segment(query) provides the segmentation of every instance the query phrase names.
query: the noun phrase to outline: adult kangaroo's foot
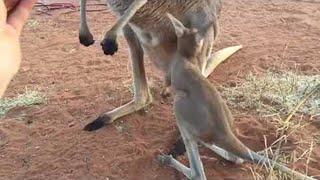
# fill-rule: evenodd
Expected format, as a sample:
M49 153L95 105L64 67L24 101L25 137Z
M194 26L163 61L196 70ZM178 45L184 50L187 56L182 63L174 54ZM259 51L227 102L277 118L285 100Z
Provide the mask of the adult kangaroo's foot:
M124 116L132 113L142 109L148 105L152 102L152 97L148 87L145 73L144 64L144 53L139 41L135 34L129 26L124 26L124 36L126 39L130 49L130 53L132 65L132 70L134 86L134 97L132 101L126 104L111 111L102 114L95 120L86 126L85 126L84 130L91 131L96 130L106 125L111 123L117 119Z
M88 131L92 131L97 130L103 127L108 124L110 124L116 120L122 117L130 114L140 110L152 103L152 97L149 92L148 95L145 97L138 99L132 101L126 104L111 111L104 113L101 115L96 119L95 120L84 127L84 130Z

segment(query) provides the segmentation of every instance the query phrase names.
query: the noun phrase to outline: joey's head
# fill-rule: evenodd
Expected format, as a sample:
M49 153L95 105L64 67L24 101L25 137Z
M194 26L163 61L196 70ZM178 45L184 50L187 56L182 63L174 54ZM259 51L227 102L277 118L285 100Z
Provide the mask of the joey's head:
M197 55L200 51L202 47L203 43L203 39L198 32L198 30L194 28L188 28L184 26L182 22L181 22L172 15L168 13L167 14L167 15L173 25L177 38L177 49L179 54L185 57L192 57Z

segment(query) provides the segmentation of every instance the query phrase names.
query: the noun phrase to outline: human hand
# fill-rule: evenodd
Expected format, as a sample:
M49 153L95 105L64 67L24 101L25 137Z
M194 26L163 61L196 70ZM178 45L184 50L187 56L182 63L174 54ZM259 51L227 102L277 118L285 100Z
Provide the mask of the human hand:
M23 26L25 23L36 0L22 0L12 9L10 11L9 16L8 14L6 5L4 0L0 0L0 98L1 98L9 83L16 73L17 73L20 66L21 58L21 52L19 39Z

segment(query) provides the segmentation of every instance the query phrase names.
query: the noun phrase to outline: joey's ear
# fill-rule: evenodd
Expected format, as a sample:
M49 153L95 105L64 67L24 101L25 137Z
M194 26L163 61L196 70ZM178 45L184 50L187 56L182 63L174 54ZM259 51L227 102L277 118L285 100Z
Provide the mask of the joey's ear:
M180 37L184 34L184 32L187 28L177 19L172 15L169 13L167 13L167 15L173 25L177 36Z

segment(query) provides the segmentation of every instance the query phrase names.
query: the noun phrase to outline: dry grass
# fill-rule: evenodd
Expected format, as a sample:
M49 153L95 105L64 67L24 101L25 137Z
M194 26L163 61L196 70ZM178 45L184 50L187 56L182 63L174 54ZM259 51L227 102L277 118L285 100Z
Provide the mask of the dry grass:
M277 142L273 143L270 147L267 148L262 152L259 153L275 161L280 162L285 165L296 164L297 162L302 163L304 164L305 168L304 170L297 170L300 172L307 175L308 173L310 160L312 159L311 156L315 146L316 146L316 140L297 142L298 146L297 149L293 150L292 152L286 151L281 149L282 147L278 145L283 143L288 139L284 138L280 138ZM296 179L292 175L284 173L276 169L270 168L263 166L254 166L250 168L250 170L255 180L292 180ZM306 148L301 148L304 147Z
M279 74L270 71L259 77L256 76L251 73L246 77L244 82L234 87L222 87L222 94L231 106L247 111L253 112L265 117L272 118L272 119L276 126L279 139L270 146L266 148L263 154L268 157L272 158L273 160L288 164L296 163L297 161L305 163L306 167L304 172L308 174L308 166L314 146L319 143L319 137L315 137L311 142L301 142L297 143L299 148L307 144L309 148L299 153L295 150L291 152L282 152L282 145L286 142L288 137L301 130L310 123L292 120L293 115L300 115L312 117L317 117L320 113L320 75L307 76L305 75L300 75L290 72ZM266 179L270 180L277 179L284 180L295 179L293 177L273 169L254 166L256 167L250 169L255 180L262 180Z
M250 73L245 79L243 83L235 87L223 87L222 93L223 95L231 106L245 110L251 110L265 116L272 115L286 115L297 105L304 95L310 92L315 87L320 84L320 75L306 76L308 75L300 75L290 72L281 74L277 73L269 72L260 77L258 77ZM315 116L320 114L320 90L307 100L297 112L306 115Z
M40 104L45 102L45 96L41 93L37 91L34 91L26 90L25 93L21 94L20 93L17 97L4 99L0 99L0 118L4 116L9 110L15 107L19 107L35 105Z
M40 25L39 21L38 21L35 19L29 19L26 24L26 26L31 27L29 28L35 29Z

